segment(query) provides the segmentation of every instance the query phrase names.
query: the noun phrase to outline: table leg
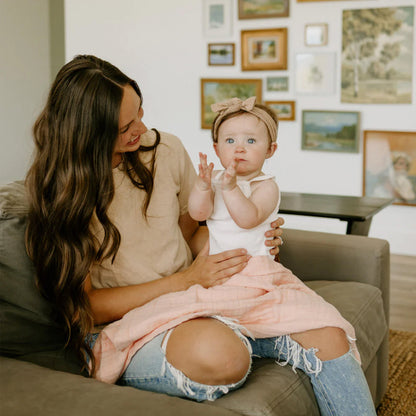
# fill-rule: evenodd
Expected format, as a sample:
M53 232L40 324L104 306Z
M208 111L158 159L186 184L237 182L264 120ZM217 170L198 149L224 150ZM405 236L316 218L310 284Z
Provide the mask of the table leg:
M364 221L348 221L346 234L352 234L357 235L368 236L369 231L372 220L372 218L370 218Z

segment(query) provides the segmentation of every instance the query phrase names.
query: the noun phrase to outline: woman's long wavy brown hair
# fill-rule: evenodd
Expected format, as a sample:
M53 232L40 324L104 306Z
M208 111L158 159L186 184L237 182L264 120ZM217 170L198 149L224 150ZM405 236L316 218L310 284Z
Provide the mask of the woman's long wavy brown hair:
M142 101L142 96L138 85L110 63L92 56L84 55L76 57L59 71L50 91L46 105L33 127L35 150L34 160L26 178L30 206L26 236L27 250L34 263L37 284L41 292L54 306L57 321L63 325L67 332L67 345L75 350L84 368L90 358L93 373L96 365L86 339L94 324L90 305L84 289L84 283L92 264L107 258L114 258L119 248L121 237L119 232L108 216L107 211L114 195L114 188L112 172L112 159L114 146L119 133L119 117L124 85L132 85ZM144 189L147 194L143 208L145 214L153 188L153 171L157 141L154 146L123 155L127 174L136 187ZM104 239L98 242L90 230L90 223L94 213L104 228ZM138 156L138 151L153 151L150 167L143 165Z

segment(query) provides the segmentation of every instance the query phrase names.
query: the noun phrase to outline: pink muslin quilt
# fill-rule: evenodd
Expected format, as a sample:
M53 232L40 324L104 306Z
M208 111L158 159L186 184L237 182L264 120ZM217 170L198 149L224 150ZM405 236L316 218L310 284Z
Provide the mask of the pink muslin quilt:
M251 257L243 271L233 276L224 284L206 289L199 285L194 285L185 291L170 293L159 297L142 306L128 312L123 318L108 325L101 332L94 346L93 351L96 361L96 370L94 377L105 382L114 383L124 372L134 354L146 343L159 334L188 320L203 316L220 316L234 320L243 327L242 331L245 335L257 338L266 338L289 334L327 326L338 327L345 331L359 361L359 355L355 345L355 331L351 324L343 318L337 309L309 288L288 269L266 256Z

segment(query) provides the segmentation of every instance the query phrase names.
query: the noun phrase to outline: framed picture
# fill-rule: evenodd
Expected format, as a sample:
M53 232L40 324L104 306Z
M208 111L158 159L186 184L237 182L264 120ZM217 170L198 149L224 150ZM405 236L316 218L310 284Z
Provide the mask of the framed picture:
M310 2L325 1L344 1L342 0L297 0L297 2Z
M266 101L265 104L269 106L271 108L277 113L279 120L280 121L294 121L295 119L295 101Z
M359 150L359 138L360 134L359 125L359 112L307 110L303 110L302 115L302 150L313 150L338 152L357 153Z
M322 23L320 24L309 24L305 25L305 46L322 46L327 45L328 39L328 24Z
M399 104L412 102L412 83L414 44L413 46L414 6L350 10L343 10L341 80L341 101L351 103L376 103ZM379 22L383 22L381 27Z
M266 80L266 87L267 91L278 91L282 92L290 90L289 89L289 77L287 76L282 76L280 77L267 77Z
M209 43L208 46L208 65L213 66L225 66L229 65L230 66L234 65L235 61L235 43Z
M242 99L246 99L255 95L258 103L262 101L262 79L201 79L201 129L210 129L216 114L211 109L212 104L226 100L235 97Z
M289 0L238 0L238 7L239 19L254 19L258 18L281 17L289 17Z
M335 91L335 75L336 71L335 62L336 53L330 53L324 52L322 53L298 53L295 57L296 69L295 73L296 79L296 92L302 94L333 94Z
M245 30L241 31L241 65L243 71L254 70L278 70L287 69L287 28L277 28L275 29Z
M364 142L363 163L363 196L395 198L395 204L416 206L416 131L411 132L391 131L373 131L365 130L363 133Z
M232 4L231 0L204 0L203 7L203 23L205 37L219 37L230 36L232 33Z

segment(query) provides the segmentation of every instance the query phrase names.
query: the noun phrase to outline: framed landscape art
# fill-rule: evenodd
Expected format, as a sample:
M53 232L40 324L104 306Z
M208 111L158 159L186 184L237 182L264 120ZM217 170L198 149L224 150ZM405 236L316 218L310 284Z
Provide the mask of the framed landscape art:
M363 196L394 198L395 200L394 204L416 206L416 131L411 132L407 131L375 131L365 130L363 137L364 141L363 164Z
M343 10L342 46L341 83L341 102L360 103L400 104L412 102L412 82L414 45L413 44L414 6L398 7L348 10Z
M343 0L297 0L297 2L313 2L328 1L345 1ZM356 0L351 0L354 1Z
M359 151L359 112L315 110L303 110L302 115L302 149L307 150L356 153Z
M241 66L243 71L258 70L280 70L287 69L287 28L276 28L273 29L245 30L241 31Z
M295 111L295 101L265 101L266 106L267 105L271 108L277 113L279 121L294 121L295 119L296 112Z
M235 59L235 47L234 43L209 43L208 46L208 65L213 66L230 66L234 65Z
M289 0L238 0L239 19L248 19L282 17L289 17Z
M217 102L220 102L235 97L242 99L246 99L255 95L258 103L262 101L262 79L201 79L201 129L210 129L216 114L211 109L211 105Z
M276 77L272 76L266 78L266 87L267 91L281 91L279 92L288 91L289 89L289 77L287 76L282 76Z

